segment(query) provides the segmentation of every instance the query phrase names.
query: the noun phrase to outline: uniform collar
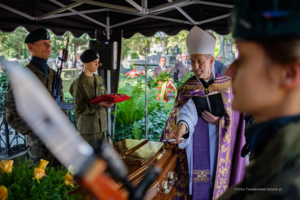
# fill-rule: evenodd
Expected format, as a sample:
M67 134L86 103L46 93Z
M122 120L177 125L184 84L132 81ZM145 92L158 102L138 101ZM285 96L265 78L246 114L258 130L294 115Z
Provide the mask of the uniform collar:
M98 76L95 74L93 74L94 78L95 81L94 81L96 85L97 85L101 84L101 80L100 80L99 76ZM83 77L87 77L86 74L85 76L83 72L79 75L80 77L80 78L84 83L89 84L91 84Z
M49 71L48 70L49 66L47 64L47 60L34 56L33 55L31 61L34 66L39 70L45 74L48 75Z
M272 139L273 136L275 132L276 132L281 128L290 123L296 122L300 121L300 115L293 115L295 116L290 116L282 117L257 124L250 126L246 131L246 135L249 136L249 146L251 151L255 156L259 155L266 145L267 142Z

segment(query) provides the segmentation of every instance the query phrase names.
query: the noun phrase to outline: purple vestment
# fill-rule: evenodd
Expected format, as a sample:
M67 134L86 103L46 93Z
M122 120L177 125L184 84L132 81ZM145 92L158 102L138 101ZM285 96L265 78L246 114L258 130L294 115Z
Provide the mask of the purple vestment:
M208 87L209 93L216 91L221 92L227 116L220 117L219 130L219 143L214 185L213 196L213 200L218 198L220 196L227 190L229 186L236 184L242 180L244 173L244 168L246 165L246 159L240 156L241 150L245 143L244 132L244 124L243 115L232 109L231 105L233 97L231 85L231 78L217 74L214 82ZM197 80L195 76L194 76L188 80L179 88L175 104L171 112L163 132L161 139L165 139L168 138L169 131L176 127L176 120L178 111L185 105L192 96L205 96L205 89ZM176 168L178 179L176 186L177 188L176 199L182 199L186 200L189 199L189 177L188 164L185 149L178 149L177 150L178 155L179 155Z
M199 117L198 118L198 122L195 127L195 131L193 135L193 178L192 182L193 200L209 200L210 198L210 180L211 178L210 167L209 134L209 127L208 122L203 119L205 118Z

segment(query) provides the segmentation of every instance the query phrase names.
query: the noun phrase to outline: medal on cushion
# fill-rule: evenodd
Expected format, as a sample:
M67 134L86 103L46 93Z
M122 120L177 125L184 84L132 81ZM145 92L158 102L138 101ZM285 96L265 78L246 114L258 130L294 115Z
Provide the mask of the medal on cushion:
M104 89L104 85L103 84L99 84L100 88L100 89Z

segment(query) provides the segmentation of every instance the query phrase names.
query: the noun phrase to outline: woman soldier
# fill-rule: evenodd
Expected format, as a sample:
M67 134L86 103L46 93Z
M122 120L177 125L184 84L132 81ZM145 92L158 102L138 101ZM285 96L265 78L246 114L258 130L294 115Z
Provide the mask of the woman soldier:
M245 168L245 176L241 183L229 189L219 200L246 200L284 199L293 200L300 199L300 116L300 0L238 0L236 5L231 14L230 23L233 36L236 40L239 57L228 69L227 74L233 78L232 86L234 95L233 108L253 116L257 123L250 128L249 147L253 156L249 166Z
M74 105L75 103L75 113L77 125L77 129L80 134L88 143L92 145L96 141L103 140L101 141L106 141L107 122L107 118L106 107L112 107L115 103L103 102L96 104L92 104L86 103L94 98L107 93L104 86L104 82L101 76L94 74L97 70L99 65L99 61L100 57L97 51L89 49L84 51L80 57L81 60L84 64L84 68L83 72L77 77L70 87L70 92L73 97Z

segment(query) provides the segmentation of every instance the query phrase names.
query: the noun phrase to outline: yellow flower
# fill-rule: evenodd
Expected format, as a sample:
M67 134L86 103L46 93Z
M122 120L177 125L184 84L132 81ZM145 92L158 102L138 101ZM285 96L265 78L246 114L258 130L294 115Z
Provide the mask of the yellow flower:
M41 159L39 164L37 168L41 169L45 169L49 162L50 161L48 161Z
M35 168L34 171L34 178L38 180L45 176L46 176L45 171L44 169Z
M15 161L11 160L4 160L0 162L0 166L2 170L2 173L10 173L12 172L13 162Z
M74 181L73 176L69 174L69 172L67 172L67 173L64 177L63 180L65 180L65 184L68 185L72 186L73 187L75 186L73 185Z
M5 186L1 185L0 188L0 200L5 200L7 198L8 194L7 188Z

